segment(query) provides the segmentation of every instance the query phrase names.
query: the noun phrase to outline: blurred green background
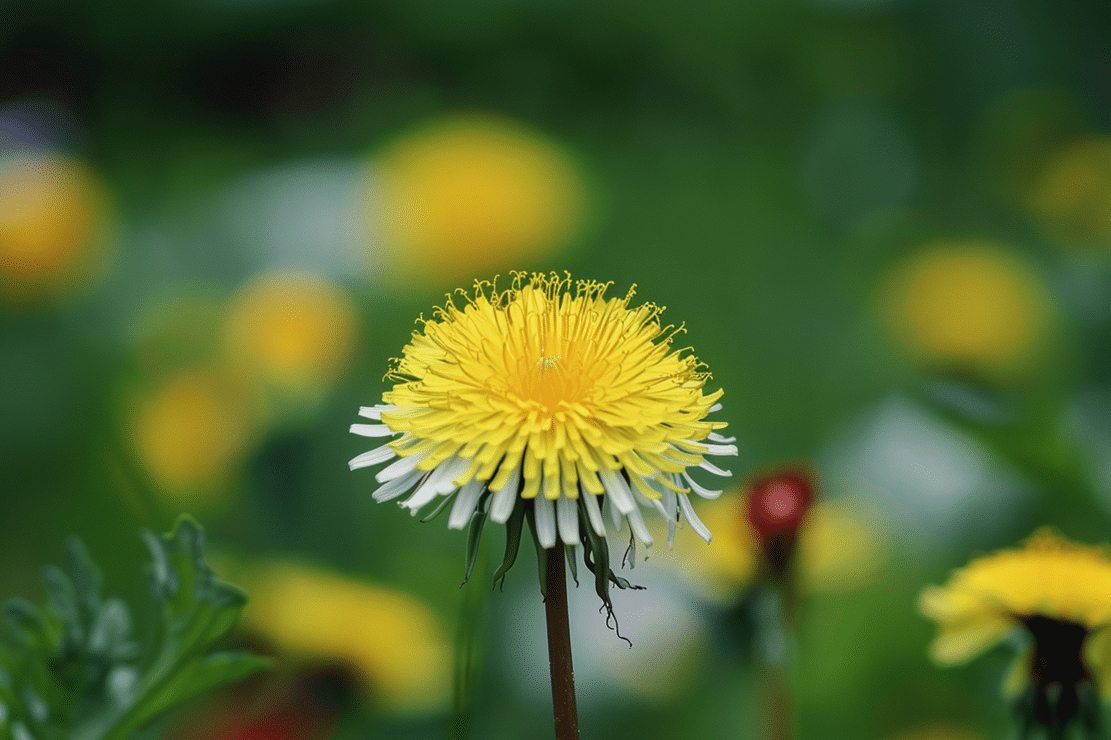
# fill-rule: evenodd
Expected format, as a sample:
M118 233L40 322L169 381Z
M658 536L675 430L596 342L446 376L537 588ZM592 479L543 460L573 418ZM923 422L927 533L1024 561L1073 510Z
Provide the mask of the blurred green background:
M1111 109L1107 3L832 0L721 3L188 0L159 4L0 0L0 433L5 515L0 520L0 596L41 596L38 567L59 560L65 536L79 534L106 571L108 589L143 604L141 525L162 531L184 510L206 525L219 572L252 592L243 639L282 658L277 672L177 717L166 737L444 738L450 724L452 657L460 621L474 626L478 649L471 712L473 738L545 737L549 713L541 606L532 553L525 553L502 591L488 592L502 534L488 534L474 580L461 590L465 535L371 502L372 474L345 465L369 445L346 430L381 395L388 361L448 291L515 270L566 270L663 305L725 393L723 413L740 448L732 491L707 516L722 544L679 543L676 553L655 552L631 574L649 590L615 596L629 648L607 627L587 584L571 599L584 738L757 738L764 720L744 615L753 559L739 520L740 484L754 472L798 462L816 469L823 509L805 550L807 599L797 644L795 706L799 738L962 740L1005 736L1009 715L998 690L1008 651L947 671L925 658L932 627L913 608L917 593L975 554L1010 545L1045 523L1088 543L1111 540Z

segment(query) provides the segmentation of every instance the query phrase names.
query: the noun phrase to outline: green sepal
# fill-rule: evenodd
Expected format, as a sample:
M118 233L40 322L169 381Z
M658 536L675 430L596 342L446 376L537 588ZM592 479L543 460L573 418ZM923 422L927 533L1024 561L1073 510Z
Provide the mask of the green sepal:
M574 546L564 544L565 558L567 562L576 587L579 586L577 567L577 554Z
M539 541L536 529L534 509L533 501L529 500L524 502L525 516L536 552L537 556L539 583L542 597L546 599L546 550Z
M430 522L437 518L448 505L455 497L454 491L453 493L443 497L432 512L419 520L422 524Z
M509 519L506 523L506 547L502 564L494 574L493 587L503 586L505 576L516 561L522 537L526 506L522 500L514 509Z
M476 504L475 511L470 521L468 529L467 552L466 558L465 575L460 587L466 584L470 578L477 558L481 537L485 522L488 516L486 505L491 493L488 487L482 492Z

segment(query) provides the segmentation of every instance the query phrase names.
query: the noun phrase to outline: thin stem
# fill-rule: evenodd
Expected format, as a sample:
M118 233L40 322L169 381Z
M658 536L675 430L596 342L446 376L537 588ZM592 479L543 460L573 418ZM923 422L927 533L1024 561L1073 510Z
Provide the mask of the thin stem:
M562 545L558 544L545 550L545 606L555 731L556 740L578 740L579 736L568 614L564 550Z

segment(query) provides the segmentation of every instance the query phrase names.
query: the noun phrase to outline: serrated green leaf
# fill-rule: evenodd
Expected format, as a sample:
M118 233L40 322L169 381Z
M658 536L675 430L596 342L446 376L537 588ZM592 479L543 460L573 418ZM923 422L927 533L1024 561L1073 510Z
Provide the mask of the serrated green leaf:
M105 601L101 606L89 634L88 647L91 654L115 661L130 659L135 657L135 646L128 642L131 634L132 624L130 612L121 600L113 598Z
M101 609L103 577L84 545L78 538L71 538L66 544L66 558L69 574L74 590L77 602L87 617L91 619Z
M149 697L144 703L142 711L137 713L130 721L135 727L141 727L171 708L197 696L225 684L238 681L272 666L272 661L245 651L214 653L194 662L177 673L173 682L164 686L162 690Z
M51 641L51 632L44 615L40 609L24 599L18 597L8 600L3 607L3 613L6 620L15 628L16 637L28 645L35 646L47 646Z
M170 558L164 540L148 530L142 530L141 535L150 553L152 561L150 566L151 588L156 599L160 601L168 600L177 591L178 583L176 574L170 563Z
M42 569L42 580L46 589L49 606L65 627L65 637L73 643L83 642L86 625L84 610L79 607L76 591L69 577L57 566L49 565Z
M8 711L10 721L0 719L0 740L17 740L17 734L36 740L130 740L159 714L203 692L254 673L268 665L268 661L245 653L213 653L213 648L233 630L248 596L240 589L221 582L203 558L204 531L191 519L181 518L169 534L162 536L142 532L152 558L152 591L161 608L153 645L141 652L132 640L132 614L120 599L101 600L102 576L79 541L68 543L69 574L51 565L42 571L48 594L46 609L40 609L23 600L11 600L3 607L16 639L9 651L0 642L0 664L10 670L0 672L0 702Z

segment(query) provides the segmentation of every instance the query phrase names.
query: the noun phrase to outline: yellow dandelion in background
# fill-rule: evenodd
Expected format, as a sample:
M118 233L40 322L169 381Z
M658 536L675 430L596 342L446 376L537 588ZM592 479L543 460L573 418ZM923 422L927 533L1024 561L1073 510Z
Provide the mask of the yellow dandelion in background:
M966 567L956 570L944 587L931 586L924 590L919 600L919 607L923 614L939 623L939 634L931 646L931 656L940 663L951 664L968 660L997 642L1013 629L1039 617L1079 626L1091 634L1111 624L1111 552L1105 547L1092 547L1069 542L1047 527L1036 532L1018 549L1006 550L973 560Z
M358 318L353 304L341 287L322 277L307 273L272 272L261 275L241 288L229 303L224 328L224 341L226 349L238 366L270 387L298 396L313 398L328 390L345 369L358 332Z
M209 506L215 503L223 480L246 451L250 437L245 400L211 371L200 369L181 371L140 400L132 415L130 434L140 461L158 485L158 493L183 507Z
M584 188L580 175L567 155L541 135L512 120L489 114L459 114L441 118L397 140L378 155L371 229L390 256L397 274L451 280L490 272L548 252L569 240L583 220Z
M334 660L356 670L370 699L378 705L394 710L416 712L438 709L446 702L451 686L451 649L440 621L428 606L412 596L302 564L279 562L244 569L238 580L250 591L251 599L243 614L244 629L265 639L293 657L315 661Z
M1005 550L976 559L954 573L943 587L929 586L919 595L918 610L938 623L940 631L930 647L930 655L941 664L956 664L972 658L1019 629L1027 634L1031 647L1018 659L1005 687L1011 694L1020 694L1019 717L1026 727L1042 726L1061 731L1076 719L1090 730L1092 719L1099 716L1095 701L1097 689L1111 694L1111 650L1106 631L1111 622L1111 550L1104 548L1071 543L1049 528L1040 529L1025 541L1021 548Z
M890 539L877 514L843 499L814 502L799 528L798 539L798 573L803 589L809 592L845 592L860 588L872 581L890 556ZM675 566L698 596L723 605L735 604L752 585L759 565L760 545L758 536L746 518L743 496L726 496L703 505L699 512L701 519L716 535L704 552L688 553L689 543L676 544Z
M608 284L517 272L508 290L480 282L461 308L451 300L414 334L389 376L396 383L378 406L363 408L359 414L382 423L352 425L351 432L370 437L401 436L351 460L352 470L393 461L377 474L376 501L388 501L413 492L400 504L414 513L437 498L454 496L448 526L459 530L488 505L490 519L505 524L527 502L542 547L579 544L580 535L605 538L608 519L616 532L626 520L637 540L646 545L653 543L640 509L653 509L666 519L672 535L680 513L707 542L711 536L687 499L690 492L712 499L721 493L703 488L686 471L697 466L717 475L730 475L708 461L708 456L737 455L737 448L714 431L726 424L706 420L723 392L702 393L707 379L695 358L671 347L676 330L659 325L662 308L652 304L631 308L632 290L622 298L604 298Z
M1016 255L997 245L987 242L971 241L930 245L903 265L884 288L882 307L896 337L911 354L926 365L969 367L977 369L1006 370L1025 366L1034 358L1046 339L1050 325L1050 301L1034 268Z
M108 218L108 206L103 187L90 169L78 161L54 153L25 153L0 160L0 292L12 299L25 300L80 288L90 283L102 271Z
M1028 200L1029 206L1049 236L1063 246L1111 250L1111 137L1087 137L1060 150L1043 170L1031 189Z

